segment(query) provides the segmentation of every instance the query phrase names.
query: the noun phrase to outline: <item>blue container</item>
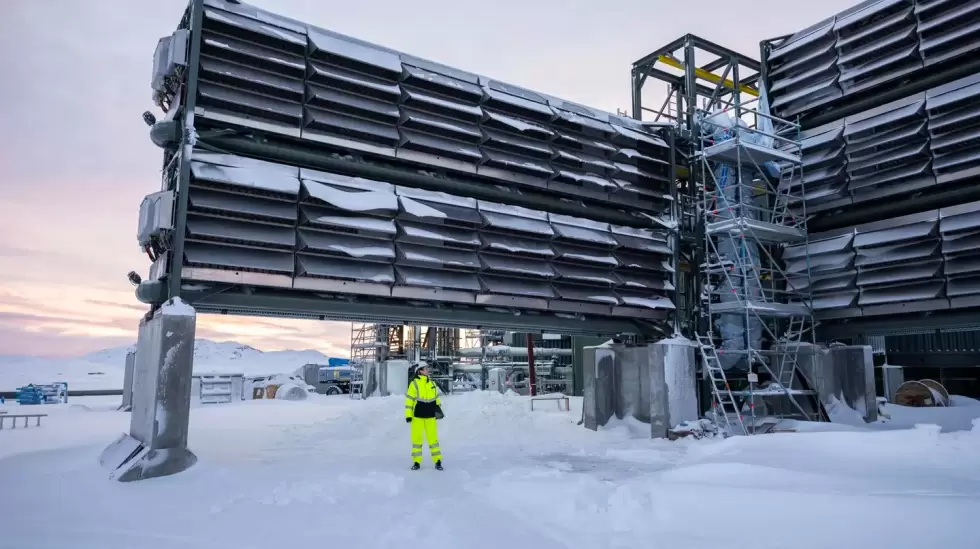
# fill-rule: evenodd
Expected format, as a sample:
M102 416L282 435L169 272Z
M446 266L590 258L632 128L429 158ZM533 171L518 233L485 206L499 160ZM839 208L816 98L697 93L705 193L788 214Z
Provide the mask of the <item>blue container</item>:
M344 358L329 358L328 363L329 367L333 367L342 366L348 365L350 363L350 359Z
M44 392L40 387L29 384L28 386L22 387L17 389L17 403L23 405L38 405L44 403L46 399Z

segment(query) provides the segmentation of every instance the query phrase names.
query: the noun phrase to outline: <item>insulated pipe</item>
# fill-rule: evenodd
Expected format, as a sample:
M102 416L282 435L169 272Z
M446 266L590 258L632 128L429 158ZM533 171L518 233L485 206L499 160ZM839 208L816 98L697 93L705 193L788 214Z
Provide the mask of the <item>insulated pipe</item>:
M238 136L217 136L204 139L199 137L199 142L223 152L263 158L273 157L288 163L334 172L401 184L405 183L423 189L495 202L518 205L546 212L589 219L612 224L640 228L661 228L653 223L620 211L597 207L587 207L578 203L562 201L559 197L539 197L500 190L495 184L481 184L455 180L441 179L408 171L369 164L339 160L321 152L313 152L297 146L284 146L273 142L260 143Z
M470 357L479 357L483 356L484 348L489 355L518 356L527 356L527 349L522 347L515 347L500 345L490 345L485 347L469 348L460 348L458 351L459 356ZM545 356L549 355L558 356L572 356L573 350L569 348L549 348L535 347L534 352L535 356Z

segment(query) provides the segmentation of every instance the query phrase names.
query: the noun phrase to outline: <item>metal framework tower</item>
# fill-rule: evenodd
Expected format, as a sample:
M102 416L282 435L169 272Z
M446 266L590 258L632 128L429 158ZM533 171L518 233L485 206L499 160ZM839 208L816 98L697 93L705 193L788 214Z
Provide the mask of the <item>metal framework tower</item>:
M364 323L352 323L351 342L351 388L350 397L353 399L362 397L364 367L369 364L380 362L382 351L386 346L387 333L384 326L380 325Z
M802 368L802 354L814 352L814 329L809 294L809 266L806 258L785 258L781 251L786 243L806 243L806 214L802 202L801 149L798 124L769 116L758 87L760 63L690 34L634 63L633 74L634 117L642 119L651 112L654 120L674 124L685 149L677 172L684 176L681 221L682 263L685 310L681 312L681 328L699 342L702 372L717 421L735 435L763 432L759 419L788 416L811 420L821 417L820 406ZM667 94L658 111L643 108L644 84L651 78L667 83Z

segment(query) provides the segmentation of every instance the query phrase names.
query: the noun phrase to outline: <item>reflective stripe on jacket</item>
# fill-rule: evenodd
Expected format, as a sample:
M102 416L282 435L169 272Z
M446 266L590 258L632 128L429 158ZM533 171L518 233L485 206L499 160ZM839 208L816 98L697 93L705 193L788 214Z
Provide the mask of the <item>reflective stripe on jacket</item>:
M420 375L411 381L407 390L405 400L405 416L408 418L414 417L419 418L432 418L436 417L436 410L442 407L437 386L426 376Z

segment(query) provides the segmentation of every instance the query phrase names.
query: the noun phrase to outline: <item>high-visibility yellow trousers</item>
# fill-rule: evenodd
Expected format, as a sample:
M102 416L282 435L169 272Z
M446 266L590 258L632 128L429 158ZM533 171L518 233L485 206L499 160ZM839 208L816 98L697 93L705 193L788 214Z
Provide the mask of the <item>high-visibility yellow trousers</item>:
M433 462L441 461L441 452L438 437L436 422L436 418L413 418L411 424L412 459L416 463L421 463L423 452L423 441L427 442Z

